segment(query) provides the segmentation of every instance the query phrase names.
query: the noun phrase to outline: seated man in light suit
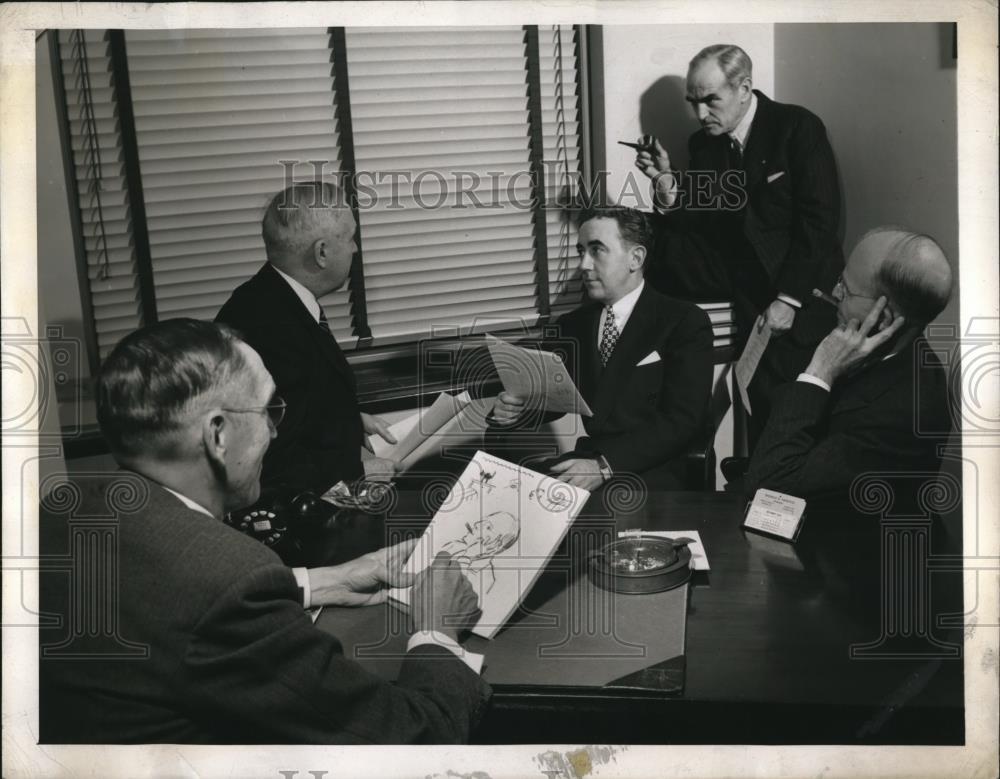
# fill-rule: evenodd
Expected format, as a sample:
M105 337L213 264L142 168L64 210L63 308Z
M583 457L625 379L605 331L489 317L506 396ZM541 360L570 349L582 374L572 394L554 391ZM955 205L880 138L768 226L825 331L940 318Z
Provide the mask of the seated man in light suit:
M361 451L368 435L378 434L391 443L396 443L383 419L359 412L354 375L330 328L318 299L345 285L355 251L355 219L334 184L316 181L292 185L272 198L263 219L262 232L268 261L255 276L236 289L215 319L237 329L245 341L260 355L288 406L284 425L264 461L263 484L277 483L323 492L339 481L350 482L364 475L381 479L395 471L392 462L375 458L362 462Z
M952 273L942 249L929 237L893 227L879 227L863 236L850 256L833 293L839 324L817 347L808 366L797 380L778 388L773 411L750 462L745 485L752 491L761 486L808 499L846 503L852 481L866 471L936 472L941 461L937 450L950 427L947 379L940 362L923 337L923 330L945 308L952 290Z
M713 339L709 318L698 306L662 295L646 284L643 277L650 237L645 215L633 209L614 207L586 211L581 215L577 246L582 277L590 301L558 320L559 342L571 352L563 360L594 416L582 418L586 434L577 441L574 452L549 465L551 475L591 491L616 475L637 474L649 489L681 489L683 478L683 456L694 440L706 430L713 371ZM516 443L517 437L540 416L526 412L525 399L503 392L497 397L485 446L499 454Z
M415 542L380 550L338 566L291 571L269 548L222 523L223 513L257 500L262 460L280 419L274 383L257 354L222 325L178 318L140 330L122 340L105 361L97 383L97 409L101 430L122 470L63 491L80 496L76 507L55 499L42 505L42 551L47 559L72 561L71 575L61 569L40 575L41 610L60 619L58 625L41 629L40 704L41 739L47 742L146 743L363 743L465 742L482 709L489 691L456 641L456 623L476 612L476 596L457 564L444 554L413 580L413 634L396 684L390 684L345 658L338 639L314 626L303 605L348 606L384 602L387 587L411 583L400 569ZM113 528L115 544L100 560L78 549L79 527L92 528L94 516Z

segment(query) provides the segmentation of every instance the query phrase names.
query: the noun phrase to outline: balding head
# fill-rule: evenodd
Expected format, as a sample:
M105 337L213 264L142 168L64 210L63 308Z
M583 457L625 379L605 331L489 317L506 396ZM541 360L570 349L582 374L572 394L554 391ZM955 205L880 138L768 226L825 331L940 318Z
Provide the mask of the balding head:
M943 250L931 237L893 226L884 226L873 229L861 237L847 263L865 286L873 289L872 295L885 295L896 312L904 317L909 325L922 328L935 319L947 305L952 289L952 271Z
M355 223L351 210L345 204L340 190L330 182L314 181L292 185L273 197L265 213L262 224L262 234L269 262L300 282L318 297L340 287L346 280L356 248L354 241Z

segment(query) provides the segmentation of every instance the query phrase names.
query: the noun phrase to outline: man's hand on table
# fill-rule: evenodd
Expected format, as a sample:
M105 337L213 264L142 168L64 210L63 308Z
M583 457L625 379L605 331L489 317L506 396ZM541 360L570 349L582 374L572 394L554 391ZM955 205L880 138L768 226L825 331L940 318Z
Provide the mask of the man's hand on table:
M642 148L637 151L635 165L648 177L652 180L654 195L654 205L662 209L668 209L672 207L677 197L677 185L676 178L671 169L669 155L656 138L650 135L645 135L636 140Z
M879 321L887 304L887 300L884 296L879 298L862 323L853 318L845 325L840 325L834 330L818 345L811 360L804 373L819 379L832 387L837 379L859 366L889 341L901 328L905 322L903 317L897 315L881 330L870 336L868 335Z
M605 479L601 469L601 465L597 460L589 458L570 458L558 462L550 467L550 474L555 477L565 482L589 491L593 491L597 489L604 483Z
M525 399L502 390L497 397L493 407L492 416L495 425L503 427L507 427L516 424L525 411Z
M432 631L440 633L457 642L459 629L473 627L479 615L478 597L458 564L445 552L439 552L430 566L417 574L413 583L410 600L411 615L415 631Z
M414 549L418 539L412 539L387 547L363 555L349 562L339 565L307 569L311 596L311 606L365 606L384 602L387 597L387 587L408 587L413 581L414 575L402 572L402 567Z

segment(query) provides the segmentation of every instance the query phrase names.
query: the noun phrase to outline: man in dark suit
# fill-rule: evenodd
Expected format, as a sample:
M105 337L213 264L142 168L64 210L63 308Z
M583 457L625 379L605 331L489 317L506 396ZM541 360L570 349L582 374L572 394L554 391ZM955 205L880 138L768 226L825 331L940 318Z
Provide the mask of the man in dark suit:
M594 416L582 418L586 434L577 441L573 452L550 466L552 475L591 491L617 475L638 474L649 488L670 489L682 487L684 454L696 438L705 432L713 372L712 333L707 315L697 306L661 295L645 283L643 275L650 237L645 214L627 207L590 210L581 215L577 246L582 276L590 302L559 318L557 348L568 353L563 360ZM488 447L512 446L525 427L540 420L526 411L525 399L503 391L497 398L487 436Z
M356 226L350 210L341 201L339 191L332 183L315 181L293 185L271 199L263 220L262 230L268 261L255 276L236 289L215 320L233 326L260 355L287 404L286 421L264 461L263 484L277 483L324 492L339 481L350 482L364 475L381 478L395 470L391 462L374 458L362 462L361 451L368 435L378 434L395 444L383 419L359 412L354 374L334 337L318 299L344 285L356 250L354 238Z
M693 300L733 299L738 330L744 340L756 323L766 321L774 334L749 389L751 439L755 438L769 414L771 392L776 385L794 379L834 322L830 308L812 300L812 288L830 289L844 265L839 239L840 193L834 157L821 119L802 107L774 102L752 87L752 62L738 46L716 44L701 51L690 63L687 79L687 98L703 128L690 138L690 166L684 178L672 170L667 152L653 137L643 137L635 165L654 180L657 244L648 277L654 287Z
M936 472L940 464L939 446L946 441L951 422L945 371L922 335L924 328L943 310L951 294L952 274L946 256L931 238L896 228L882 226L866 234L854 249L833 291L839 325L823 339L800 377L776 390L774 409L752 458L745 485L752 491L762 486L811 500L848 502L850 483L866 471Z
M223 513L257 500L262 461L283 407L274 396L275 385L257 354L226 327L182 318L161 323L126 336L106 359L97 383L97 410L102 432L122 470L84 484L67 484L42 503L41 550L47 561L65 560L61 569L40 574L41 610L58 620L40 629L40 735L43 742L159 743L371 743L466 742L489 691L458 643L452 615L462 619L476 611L476 597L458 565L442 554L431 570L412 579L414 633L397 684L389 684L344 657L338 639L314 626L303 605L345 606L384 602L387 587L410 583L400 570L413 542L371 553L339 566L292 571L265 546L222 523Z

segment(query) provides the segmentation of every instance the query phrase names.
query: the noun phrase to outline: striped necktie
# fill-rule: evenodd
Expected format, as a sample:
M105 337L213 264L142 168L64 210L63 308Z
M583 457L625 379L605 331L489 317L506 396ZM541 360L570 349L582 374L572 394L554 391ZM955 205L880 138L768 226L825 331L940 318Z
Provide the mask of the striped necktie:
M611 306L605 306L605 316L599 348L602 367L606 366L609 359L614 350L619 337L619 333L616 322L614 310Z

